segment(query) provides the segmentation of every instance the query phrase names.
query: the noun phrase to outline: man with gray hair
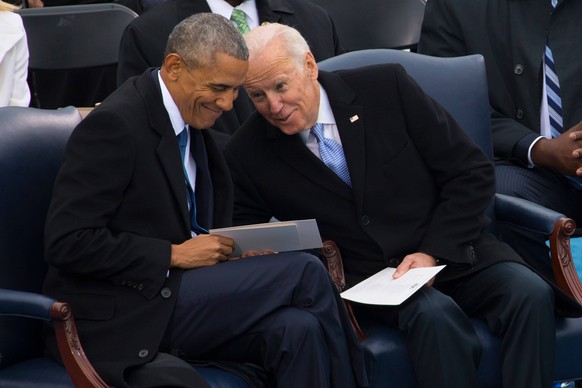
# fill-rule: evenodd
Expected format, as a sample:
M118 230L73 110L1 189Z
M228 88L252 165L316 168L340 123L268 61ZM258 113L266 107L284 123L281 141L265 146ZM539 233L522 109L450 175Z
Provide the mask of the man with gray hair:
M215 143L206 131L223 112L229 110L247 73L248 51L241 34L225 17L204 12L183 20L170 35L163 64L126 83L99 106L73 132L56 182L46 225L46 258L50 266L43 292L71 304L81 341L91 362L108 383L120 387L207 387L206 383L184 359L258 364L281 387L345 387L366 386L362 353L335 288L320 260L306 253L283 253L233 259L233 239L207 233L207 229L231 225L233 191L226 165ZM49 353L57 357L55 339L47 333L46 342Z
M399 306L353 305L357 313L396 328L406 336L407 347L420 388L477 387L482 345L469 318L477 317L486 321L492 331L501 338L503 387L543 388L551 386L555 343L555 328L552 289L508 246L486 232L485 212L494 192L494 169L488 159L444 109L422 91L399 64L383 64L333 72L320 71L312 53L298 31L279 23L258 27L244 36L249 49L249 69L244 85L257 110L232 137L224 150L235 186L234 222L240 224L263 222L273 217L282 220L315 218L323 236L336 242L341 250L348 288L388 266L395 267L396 279L412 268L433 267L438 263L447 265L436 277Z

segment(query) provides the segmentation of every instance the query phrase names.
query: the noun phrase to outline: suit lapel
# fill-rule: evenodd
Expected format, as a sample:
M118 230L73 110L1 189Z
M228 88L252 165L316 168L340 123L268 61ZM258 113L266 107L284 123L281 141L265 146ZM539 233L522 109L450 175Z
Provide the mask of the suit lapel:
M158 82L157 74L151 74L148 72L140 77L137 87L139 91L142 95L149 115L150 125L151 129L159 135L160 139L156 152L161 165L165 173L179 208L181 210L180 214L184 227L190 230L190 222L189 218L185 183L183 171L183 166L178 148L177 140L167 112L164 107Z
M366 174L366 167L365 158L366 154L365 143L365 116L363 107L352 103L356 96L353 90L347 86L343 80L335 73L320 72L319 79L328 96L341 140L352 184L352 190L354 198L364 199L364 193ZM363 201L357 201L360 207Z
M315 183L329 190L335 194L352 199L357 193L359 198L363 198L363 194L365 178L365 159L364 116L362 107L351 104L355 97L354 92L335 74L320 72L319 80L330 98L330 102L342 141L352 183L352 189L348 186L305 146L298 135L292 136L285 135L275 128L271 127L268 136L276 138L276 151L287 164Z
M259 17L259 23L261 24L266 22L269 23L277 23L281 21L281 16L279 13L293 14L294 12L290 5L288 4L286 0L257 0L256 4Z
M281 158L285 162L291 167L316 184L321 186L335 193L346 197L351 198L351 189L305 146L299 135L287 136L275 128L271 128L276 137L276 152Z

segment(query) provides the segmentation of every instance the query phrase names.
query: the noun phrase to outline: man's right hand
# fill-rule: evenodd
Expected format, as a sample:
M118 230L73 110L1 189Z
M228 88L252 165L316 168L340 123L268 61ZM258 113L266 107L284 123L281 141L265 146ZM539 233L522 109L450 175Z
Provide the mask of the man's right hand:
M582 121L554 139L541 139L533 146L531 154L532 162L536 165L548 168L565 175L575 175L582 176Z
M189 269L199 267L213 265L217 263L227 261L229 255L234 251L234 240L228 237L213 235L202 234L188 240L181 244L172 244L171 259L170 267L185 269Z

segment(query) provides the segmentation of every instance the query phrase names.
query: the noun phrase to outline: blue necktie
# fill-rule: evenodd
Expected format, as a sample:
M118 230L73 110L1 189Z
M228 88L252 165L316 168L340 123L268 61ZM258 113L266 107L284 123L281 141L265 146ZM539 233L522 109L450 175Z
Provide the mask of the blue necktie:
M197 223L196 214L196 202L195 193L187 173L185 161L186 161L186 150L188 138L188 126L177 135L177 136L183 163L183 169L185 177L185 181L187 186L188 195L187 195L189 211L190 219L190 225L192 230L198 234L203 233L208 233L208 231L203 228Z
M548 110L549 119L551 130L551 134L552 138L558 137L564 132L562 110L562 103L560 93L559 79L558 79L556 67L551 49L549 37L546 43L544 58L546 91ZM566 176L566 177L574 187L582 189L582 177ZM552 10L555 10L558 0L552 0Z
M333 140L325 138L323 134L324 125L320 123L316 123L311 129L311 132L317 140L320 156L323 162L343 180L347 184L351 187L351 182L347 165L343 151L343 149L341 145Z

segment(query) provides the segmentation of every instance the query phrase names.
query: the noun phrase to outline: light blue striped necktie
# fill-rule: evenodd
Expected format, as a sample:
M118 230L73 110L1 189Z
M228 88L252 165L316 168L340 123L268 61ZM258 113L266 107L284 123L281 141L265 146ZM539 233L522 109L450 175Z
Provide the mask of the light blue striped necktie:
M313 136L317 139L320 156L322 161L333 171L347 184L351 187L351 182L349 173L342 146L332 139L325 138L323 134L324 126L322 123L317 123L310 129Z
M557 137L564 131L562 117L562 104L560 94L560 88L557 74L556 67L550 45L549 37L546 44L544 61L545 65L545 73L546 91L550 124L552 137ZM552 8L555 9L558 0L552 0Z
M546 45L544 57L546 92L549 119L552 138L558 137L564 132L562 110L562 103L560 93L560 86L555 63L551 49L549 37L546 43ZM573 186L579 189L582 189L582 177L566 176ZM552 8L553 12L555 10L558 0L551 0Z

